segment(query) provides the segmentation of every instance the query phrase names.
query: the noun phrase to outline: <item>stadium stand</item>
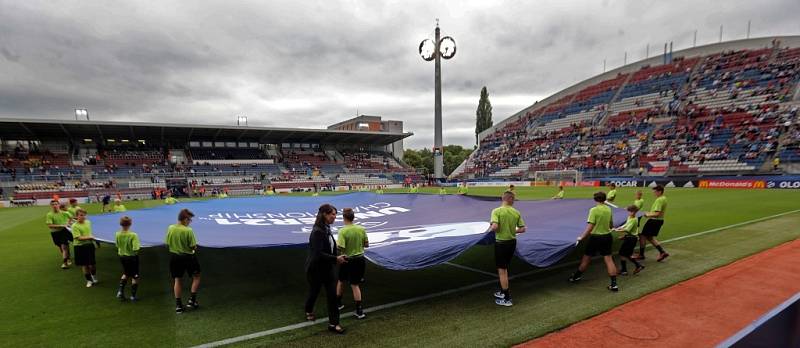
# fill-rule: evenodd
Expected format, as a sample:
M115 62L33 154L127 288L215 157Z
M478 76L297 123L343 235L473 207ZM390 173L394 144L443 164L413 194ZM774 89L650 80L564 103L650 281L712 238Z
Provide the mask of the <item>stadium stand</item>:
M14 198L15 202L46 201L53 197L88 197L94 201L108 195L130 199L159 198L169 191L176 195L207 196L226 191L230 195L257 193L268 184L279 190L333 189L334 185L386 185L422 179L412 170L403 166L400 161L384 150L386 146L407 137L410 133L368 132L272 128L180 125L107 122L61 121L26 119L1 119L0 132L0 198ZM337 151L337 147L362 149L362 152L345 157ZM357 170L361 166L365 172L350 173ZM141 138L132 140L134 134Z
M729 49L726 44L717 45L718 49L685 50L676 57L664 56L629 65L578 84L522 111L481 134L480 146L450 177L454 179L489 177L494 178L514 178L531 177L532 172L544 170L580 169L585 177L638 173L640 168L652 175L712 173L754 173L771 169L771 160L777 157L785 163L798 161L798 119L795 99L800 92L800 48L784 48L778 40L749 40L751 48Z

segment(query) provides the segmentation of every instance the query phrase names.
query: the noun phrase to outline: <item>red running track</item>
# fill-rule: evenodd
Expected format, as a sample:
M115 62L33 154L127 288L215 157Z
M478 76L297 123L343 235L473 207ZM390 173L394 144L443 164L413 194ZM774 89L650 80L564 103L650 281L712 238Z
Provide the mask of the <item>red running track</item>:
M641 348L652 347L712 347L720 343L800 291L800 240L796 240L765 251L625 304L597 316L575 324L562 330L522 344L516 347L610 347L614 348L631 347Z

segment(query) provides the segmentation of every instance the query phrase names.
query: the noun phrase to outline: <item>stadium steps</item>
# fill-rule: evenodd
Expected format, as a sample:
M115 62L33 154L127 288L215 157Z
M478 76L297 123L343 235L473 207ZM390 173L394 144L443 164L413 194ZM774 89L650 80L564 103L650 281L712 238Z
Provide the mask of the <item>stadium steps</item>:
M604 126L606 122L612 114L611 110L611 106L618 100L622 92L632 78L635 74L632 73L627 76L625 80L618 88L614 95L607 104L607 108L599 118L596 123L600 126Z

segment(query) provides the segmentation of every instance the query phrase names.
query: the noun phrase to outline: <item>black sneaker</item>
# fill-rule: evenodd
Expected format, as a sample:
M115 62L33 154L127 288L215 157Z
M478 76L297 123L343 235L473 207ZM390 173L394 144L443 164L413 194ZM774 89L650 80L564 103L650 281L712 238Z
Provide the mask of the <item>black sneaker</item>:
M194 301L190 300L187 304L187 307L190 309L195 309L193 310L199 309L199 304L195 299Z
M342 310L346 307L342 304L339 304L337 308L341 311Z
M358 311L353 315L358 319L362 319L366 318L366 314L362 311Z
M671 255L665 252L660 254L657 260L657 262L661 262L667 258Z
M619 272L619 275L622 276L627 276L628 274L627 270Z
M645 266L643 265L639 265L641 266L637 266L635 270L633 272L634 275L636 275L642 271L643 269L644 271Z
M181 305L177 305L175 311L178 315L179 314L184 312L184 307Z
M582 276L580 276L572 275L568 280L569 282L574 283L581 280L582 278Z
M607 289L613 292L616 292L620 290L616 284L612 284L608 286Z

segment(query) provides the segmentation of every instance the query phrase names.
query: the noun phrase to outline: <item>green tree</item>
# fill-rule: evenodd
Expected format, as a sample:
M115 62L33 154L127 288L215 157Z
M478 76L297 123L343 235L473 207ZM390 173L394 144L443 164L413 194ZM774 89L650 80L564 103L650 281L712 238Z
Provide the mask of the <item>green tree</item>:
M473 150L465 148L459 145L449 145L444 147L444 174L449 175L471 154Z
M476 112L476 126L475 130L476 144L478 143L478 134L487 129L493 127L492 112L492 108L491 103L489 99L487 88L484 86L481 91L479 102Z
M403 159L408 165L418 169L423 169L427 171L427 173L433 173L433 152L429 149L426 148L421 150L405 149ZM459 145L449 145L444 147L443 159L444 161L444 174L448 175L454 171L471 153L474 149L466 149Z

